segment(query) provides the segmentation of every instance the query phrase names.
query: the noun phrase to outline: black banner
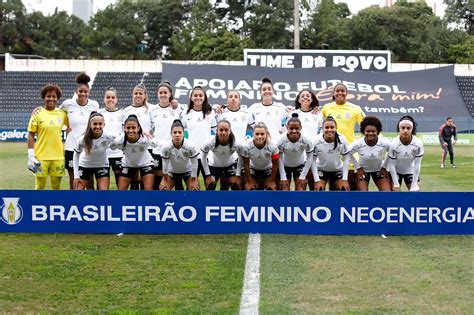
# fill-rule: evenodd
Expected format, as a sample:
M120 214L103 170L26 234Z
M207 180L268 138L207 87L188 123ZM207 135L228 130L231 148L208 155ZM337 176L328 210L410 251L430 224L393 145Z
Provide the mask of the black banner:
M459 130L473 129L473 120L464 103L456 84L452 66L426 70L406 72L378 72L356 71L349 73L337 68L301 69L282 69L245 66L197 65L179 65L163 63L163 79L171 81L174 91L174 95L180 103L187 104L189 100L189 94L194 86L201 86L206 90L211 104L224 104L226 100L226 95L229 90L237 90L241 93L242 104L249 105L260 101L259 89L262 77L267 76L273 80L275 93L274 99L287 105L293 105L298 92L307 87L315 92L321 105L332 102L332 87L337 83L342 82L348 87L348 101L361 106L366 114L378 116L384 124L384 131L394 131L397 121L402 115L409 114L419 120L419 131L436 131L447 116L453 116L455 120Z

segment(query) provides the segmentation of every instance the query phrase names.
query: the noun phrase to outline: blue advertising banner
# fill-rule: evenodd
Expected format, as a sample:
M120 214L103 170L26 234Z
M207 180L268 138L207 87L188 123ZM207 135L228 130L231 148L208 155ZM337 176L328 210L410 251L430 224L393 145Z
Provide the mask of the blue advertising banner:
M0 232L82 233L199 234L268 233L294 234L395 235L436 234L474 234L474 192L437 193L327 192L190 192L132 191L47 191L1 190L0 194L1 200Z
M407 114L414 116L418 123L417 130L421 132L432 132L437 131L448 115L453 117L459 131L474 129L474 120L469 113L457 86L454 75L454 67L450 66L426 70L403 72L387 72L355 71L348 73L339 68L321 68L311 69L291 68L293 69L250 66L197 65L181 65L164 63L162 78L171 82L174 90L174 96L181 104L188 104L191 90L196 86L201 86L205 89L211 104L225 104L227 92L234 89L240 92L242 105L249 105L260 102L260 86L262 77L266 76L272 79L274 90L274 99L286 105L294 105L298 92L306 88L314 91L321 105L332 102L332 89L335 84L342 82L347 86L348 92L347 101L360 106L366 114L379 117L382 121L384 131L394 132L399 118Z

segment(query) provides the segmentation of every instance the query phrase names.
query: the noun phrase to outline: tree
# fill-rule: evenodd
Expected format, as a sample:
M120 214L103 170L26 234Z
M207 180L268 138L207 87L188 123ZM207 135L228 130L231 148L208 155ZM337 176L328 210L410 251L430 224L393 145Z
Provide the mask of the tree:
M354 16L349 24L352 34L352 46L358 48L374 50L391 50L394 61L403 62L410 62L437 63L447 61L449 45L465 41L456 32L448 30L439 18L434 15L431 9L423 2L412 3L398 2L393 6L387 9L373 6L360 11L358 15Z
M448 49L449 62L453 63L470 64L474 62L474 35L472 35L467 38L465 42L461 44L450 45Z
M192 8L189 20L181 26L171 39L172 44L170 48L173 59L196 60L209 60L208 49L198 49L194 47L206 47L213 43L215 37L222 33L225 28L220 22L217 15L208 0L197 0Z
M27 16L25 7L20 0L8 0L4 1L0 1L0 53L10 52L11 53L30 53L29 48L27 44L29 40L26 35L27 25Z
M75 16L70 16L64 11L59 12L56 10L54 14L46 17L40 12L33 12L28 18L30 29L29 35L30 40L28 44L34 53L49 58L55 58L62 59L84 57L84 49L81 43L83 34L87 33L87 27L82 20Z
M83 42L91 57L96 58L108 59L112 58L117 59L146 59L145 46L145 25L144 21L139 19L138 8L136 4L126 1L118 3L116 6L110 5L103 10L97 12L92 18L89 23L92 29L89 33L84 36Z
M303 30L302 41L302 48L314 49L323 48L327 45L332 49L351 49L351 35L349 27L349 21L350 11L346 3L340 3L336 4L333 0L321 0L317 5L315 10L311 16L309 22Z
M221 21L226 22L228 30L243 36L248 36L247 19L246 17L251 14L255 5L254 1L250 0L216 0L215 5L215 11Z
M185 19L185 17L189 10L187 6L183 6L181 0L166 0L154 1L142 0L137 2L137 12L140 21L143 21L146 46L145 52L151 60L162 56L162 48L165 46L170 46L172 36L178 29Z
M466 31L469 35L474 35L474 0L443 0L447 7L445 11L445 15L447 22L452 23L458 23L463 24Z
M252 11L247 23L247 31L251 40L260 48L267 48L280 49L292 47L292 32L289 30L293 20L293 1L283 0L262 0L259 3L252 7Z

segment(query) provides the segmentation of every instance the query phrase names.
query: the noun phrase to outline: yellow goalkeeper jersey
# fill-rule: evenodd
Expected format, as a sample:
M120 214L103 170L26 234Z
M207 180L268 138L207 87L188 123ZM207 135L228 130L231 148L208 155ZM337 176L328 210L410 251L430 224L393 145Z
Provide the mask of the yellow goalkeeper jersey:
M59 160L64 159L64 148L62 140L62 130L63 126L68 126L68 122L67 113L60 109L48 110L43 107L36 115L31 116L28 126L28 131L36 133L37 137L34 148L36 159L40 160Z

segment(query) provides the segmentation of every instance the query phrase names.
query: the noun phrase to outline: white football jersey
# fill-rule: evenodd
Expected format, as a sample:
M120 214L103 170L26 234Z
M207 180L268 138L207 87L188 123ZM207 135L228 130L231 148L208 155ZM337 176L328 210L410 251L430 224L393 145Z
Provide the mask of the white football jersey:
M123 167L136 168L140 168L146 166L153 166L153 159L151 155L148 150L148 147L154 144L150 140L143 136L141 136L137 142L131 143L127 141L124 147L124 135L121 135L112 142L111 146L112 150L117 148L123 151L122 164Z
M226 108L223 113L217 116L217 122L224 120L228 120L231 124L231 129L236 138L237 142L243 143L247 141L246 134L248 125L252 126L254 123L253 116L249 109L241 107L238 111L233 111Z
M66 137L65 148L66 151L73 151L76 146L78 142L79 137L85 132L91 112L99 110L99 105L97 101L89 99L87 105L79 105L75 99L67 99L61 104L59 108L67 112L69 123L70 131Z
M289 167L295 167L305 163L306 157L306 153L313 152L314 149L312 141L308 138L301 134L299 139L295 142L291 142L285 133L279 140L277 144L278 149L280 153L280 159L283 159L284 166Z
M123 133L123 126L122 124L123 118L122 110L117 110L112 112L108 111L104 108L103 108L98 111L103 115L105 122L105 126L103 130L116 137ZM119 149L113 150L109 147L107 150L107 158L119 158L123 156L123 152Z
M226 167L231 165L237 161L239 151L242 152L242 145L235 141L232 147L228 145L218 145L216 148L216 137L212 136L206 141L201 150L206 153L211 152L213 153L213 159L208 164L215 167Z
M171 140L164 144L162 148L162 159L169 159L168 168L168 173L185 173L191 171L191 158L198 158L199 152L194 144L189 139L184 139L184 143L180 148L176 148Z
M112 142L113 142L115 137L109 133L104 130L102 136L97 139L92 139L92 146L90 152L87 154L84 145L84 134L78 140L78 144L76 145L75 152L80 153L79 160L79 166L89 168L109 167L109 163L107 154L107 150Z
M161 155L162 146L166 143L171 140L171 128L173 121L180 118L181 108L173 109L172 106L162 107L158 103L153 109L150 114L151 114L151 119L154 126L154 139L157 141L158 145L157 147L153 149L153 153Z
M131 105L123 109L122 124L123 124L128 117L128 116L132 114L136 115L141 126L143 131L145 132L149 132L153 129L151 114L155 106L156 105L148 104L143 106L137 107Z
M188 112L182 112L181 119L183 124L185 128L188 132L188 139L192 141L199 153L205 142L211 134L211 130L216 127L216 122L215 113L213 110L203 118L203 111L196 111L192 109Z
M264 147L260 149L255 146L253 139L249 139L245 145L242 151L241 155L250 159L250 168L257 170L266 170L272 167L272 156L276 155L279 153L277 145L271 142L267 142Z
M327 142L324 138L322 133L315 138L314 143L314 156L317 160L316 159L316 164L319 171L329 171L327 172L341 171L343 168L343 163L341 160L341 155L348 154L347 145L345 138L339 134L339 138L341 141L334 150L334 142Z
M382 137L378 137L378 141L374 146L370 146L366 143L364 138L360 138L354 141L349 147L349 152L352 154L359 153L356 156L358 155L358 162L365 172L373 172L380 171L385 160L389 149L390 143L387 139Z
M414 163L415 157L422 157L424 154L424 148L423 144L421 140L414 135L410 144L406 145L401 142L399 135L391 141L388 155L390 159L395 159L395 165L397 174L414 174Z
M272 105L264 105L261 103L256 103L250 106L250 110L253 115L253 119L255 124L261 122L265 123L269 131L273 141L276 143L280 136L281 131L283 130L282 127L285 123L287 115L287 111L285 106L283 104L274 102Z
M321 112L313 113L313 111L305 112L300 109L292 111L288 114L287 121L291 118L293 113L297 113L300 121L301 121L302 127L301 133L309 139L314 140L318 134L322 127L322 123L324 119Z

